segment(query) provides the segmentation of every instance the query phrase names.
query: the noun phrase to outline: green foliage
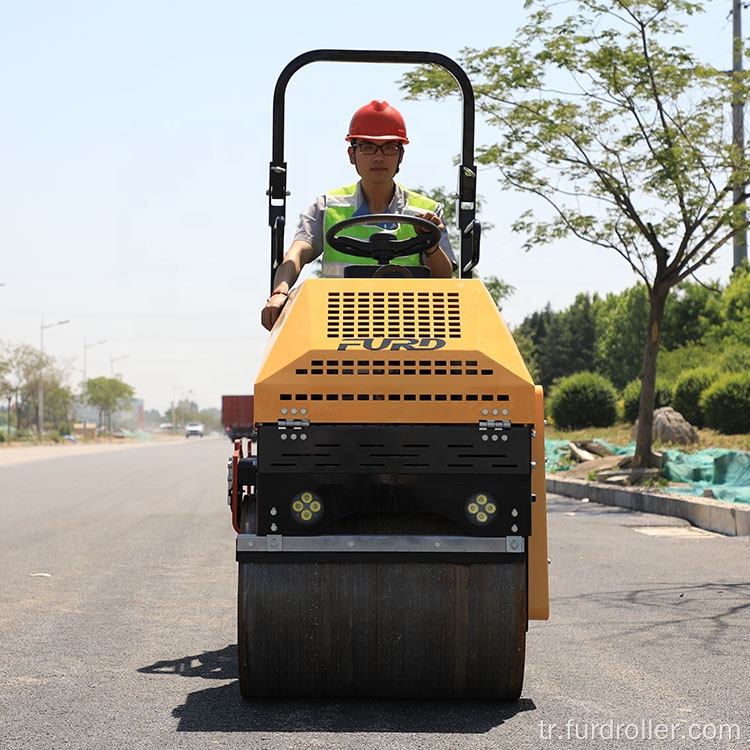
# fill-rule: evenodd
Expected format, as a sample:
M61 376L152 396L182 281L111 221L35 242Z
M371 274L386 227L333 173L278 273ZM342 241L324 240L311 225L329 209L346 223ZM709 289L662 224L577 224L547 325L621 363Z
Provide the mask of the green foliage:
M592 299L588 294L579 294L573 304L560 313L554 313L548 304L545 310L528 317L512 332L517 341L529 342L524 344L526 351L533 351L538 383L548 390L553 382L576 372L595 369L596 333L597 325L595 312L599 298Z
M460 244L460 237L456 207L457 194L448 190L443 186L428 189L421 187L414 188L415 191L432 199L441 204L449 238L454 251L458 255ZM476 201L476 215L479 219L483 206L483 199L477 194ZM495 227L492 223L482 220L481 226L484 233Z
M747 222L745 201L733 203L733 189L750 183L750 160L733 143L725 121L734 100L748 100L750 76L733 76L696 58L683 40L686 19L703 11L702 3L685 0L619 0L610 4L595 0L527 0L530 16L510 45L464 50L461 61L474 85L478 109L495 131L495 139L478 148L477 162L497 169L504 187L531 195L530 209L512 227L525 236L525 249L572 237L619 254L645 283L653 335L643 335L635 357L634 336L624 328L602 341L600 367L620 388L643 371L644 382L654 382L666 299L672 288L715 259L716 255ZM405 76L401 85L412 97L427 96L439 100L457 93L457 85L446 71L423 65ZM750 336L741 305L726 323L738 341ZM650 454L652 436L645 426L637 436L636 461L644 462ZM685 345L697 334L690 326L681 331L678 317L670 330L675 346ZM544 378L558 364L543 362L547 349L536 342Z
M642 366L644 342L648 325L648 296L644 285L639 284L618 295L607 295L601 321L602 333L597 342L599 369L619 389L623 389L626 384L639 376Z
M513 335L516 345L528 369L534 383L541 383L536 347L531 336L521 331L515 331Z
M728 373L718 380L704 392L700 400L700 405L705 416L706 425L720 432L727 434L737 434L750 432L750 374Z
M701 397L704 391L712 385L718 378L718 373L716 369L708 367L703 367L685 371L679 376L674 384L673 406L690 424L698 428L705 426L704 414L700 404Z
M721 369L730 372L736 372L740 373L750 371L750 345L746 345L735 343L729 343L737 340L730 338L724 342L719 360L721 364Z
M512 296L515 291L513 286L501 280L494 276L489 276L483 280L484 286L492 297L498 309L502 312L502 306L504 301Z
M629 382L622 391L623 405L623 416L626 421L632 423L636 421L638 417L641 393L641 383L640 379L636 379ZM656 385L655 398L655 408L659 408L672 405L673 397L673 391L670 385L666 382L662 380L658 380Z
M688 344L673 350L660 352L659 357L659 369L660 377L668 382L676 380L683 372L705 366L710 366L720 370L721 351L718 345L701 342Z
M720 304L722 290L718 281L714 281L709 286L691 282L684 282L677 287L667 300L662 330L662 342L665 350L674 350L702 341L711 328L720 324L722 319Z
M677 267L696 267L722 246L742 217L731 201L731 186L748 180L748 165L726 136L723 105L730 106L733 92L742 93L748 87L745 79L731 79L721 70L700 63L681 40L684 18L702 10L701 5L683 0L601 3L588 0L561 4L551 0L530 3L533 11L510 46L465 50L461 61L474 85L480 110L498 131L498 141L478 148L478 161L498 168L507 187L536 194L553 208L553 218L536 219L531 212L519 218L515 228L527 235L527 247L548 243L568 234L621 253L643 279L650 273L644 262L670 248ZM412 97L427 96L440 100L458 91L449 74L428 66L406 74L401 85Z
M49 386L45 385L44 403L45 419L45 424L52 425L66 432L70 432L73 420L72 415L73 394L70 388L57 385Z
M574 429L582 427L607 427L615 423L617 416L617 394L611 382L603 376L593 372L580 372L564 378L553 387L548 411L556 427L563 429Z
M133 387L115 378L98 377L94 379L87 380L85 384L85 394L87 403L99 409L101 422L101 416L106 416L108 425L112 414L112 413L127 405L135 392Z

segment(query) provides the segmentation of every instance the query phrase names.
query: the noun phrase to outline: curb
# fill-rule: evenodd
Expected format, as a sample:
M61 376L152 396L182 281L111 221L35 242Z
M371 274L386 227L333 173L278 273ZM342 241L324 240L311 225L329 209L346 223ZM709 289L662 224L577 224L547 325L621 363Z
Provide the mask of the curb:
M587 498L593 502L621 507L637 511L681 518L700 528L731 536L750 536L750 505L739 504L712 499L649 491L634 487L615 487L605 484L572 479L559 479L547 474L546 483L547 492L580 499Z

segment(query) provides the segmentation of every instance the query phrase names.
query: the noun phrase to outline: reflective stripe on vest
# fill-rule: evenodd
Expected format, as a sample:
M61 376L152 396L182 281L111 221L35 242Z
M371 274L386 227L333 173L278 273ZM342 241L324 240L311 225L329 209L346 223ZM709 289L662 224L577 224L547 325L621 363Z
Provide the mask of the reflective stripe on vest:
M323 276L332 277L343 276L343 266L352 264L377 265L377 261L373 259L348 255L334 250L325 240L328 230L337 223L353 217L357 209L356 201L357 184L344 188L338 189L326 194L326 204L324 224ZM438 204L430 198L410 191L405 191L408 197L404 213L411 214L426 211L436 211ZM383 228L376 226L359 225L345 230L343 234L360 239L366 239ZM417 235L413 226L406 224L399 224L395 232L398 240L408 239ZM418 253L407 256L396 258L391 262L403 265L420 265L420 255Z

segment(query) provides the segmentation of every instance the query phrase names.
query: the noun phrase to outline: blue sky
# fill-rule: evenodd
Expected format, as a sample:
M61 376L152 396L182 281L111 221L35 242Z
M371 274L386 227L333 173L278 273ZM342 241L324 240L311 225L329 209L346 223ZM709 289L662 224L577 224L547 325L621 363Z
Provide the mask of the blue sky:
M4 0L0 10L0 341L40 345L41 325L67 319L69 324L44 329L44 349L68 368L71 386L82 380L85 344L88 376L120 374L149 408L165 411L172 400L190 397L202 408L219 407L222 393L250 393L268 335L258 322L269 284L269 236L266 192L271 148L272 91L282 67L299 53L320 48L432 50L456 58L462 48L508 44L524 17L523 2L408 3L402 7L316 4L292 0L273 6L236 0ZM402 101L396 82L406 69L399 66L316 63L295 74L287 90L286 158L289 164L288 241L299 213L319 192L356 181L343 140L352 111L373 98L386 98L404 113L411 141L399 179L410 186L454 188L457 178L451 159L460 149L460 104ZM484 219L495 226L484 238L480 276L497 275L518 289L503 311L510 326L549 303L562 310L581 292L619 292L637 280L617 256L570 243L525 254L509 227L525 201L498 188L496 174L483 170L479 184ZM693 48L704 61L730 68L731 0L714 0L694 30ZM731 246L707 277L727 279L732 263Z

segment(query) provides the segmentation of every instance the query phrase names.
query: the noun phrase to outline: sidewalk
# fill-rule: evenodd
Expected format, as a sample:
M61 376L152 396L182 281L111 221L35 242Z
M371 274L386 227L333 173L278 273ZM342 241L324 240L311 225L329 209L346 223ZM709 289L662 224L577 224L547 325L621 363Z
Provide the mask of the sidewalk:
M7 465L82 454L106 452L128 448L168 444L176 442L184 442L184 438L180 437L162 437L151 440L126 439L114 440L107 442L74 443L68 442L41 445L24 443L0 444L0 467Z
M623 487L577 479L566 479L557 477L553 474L547 474L546 483L547 492L580 499L586 498L593 502L621 507L637 511L681 518L700 528L731 536L750 536L750 505L662 492L651 488Z

